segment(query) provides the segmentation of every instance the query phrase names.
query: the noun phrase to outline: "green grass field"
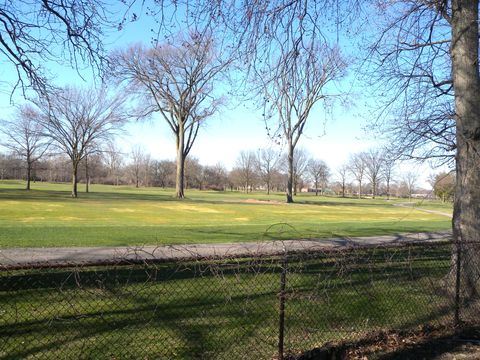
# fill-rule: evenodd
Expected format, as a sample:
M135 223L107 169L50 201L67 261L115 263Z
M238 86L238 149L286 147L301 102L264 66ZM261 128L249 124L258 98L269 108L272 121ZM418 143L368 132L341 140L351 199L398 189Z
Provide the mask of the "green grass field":
M280 259L265 258L177 264L161 264L146 266L101 267L5 271L0 273L0 359L9 359L271 359L276 358L279 314ZM335 254L310 254L308 258L293 258L289 260L285 292L285 348L287 353L297 354L330 341L359 339L370 331L385 329L412 329L427 323L435 325L452 319L453 307L441 284L450 267L450 245L436 244L390 250L373 249Z
M33 183L31 191L22 190L25 184L20 181L0 181L0 247L92 246L113 246L192 243L241 242L277 239L314 238L345 236L364 236L411 232L444 230L452 227L448 217L392 206L398 200L322 197L311 194L298 194L295 204L284 204L284 194L279 194L220 192L187 190L187 199L180 201L174 199L172 190L92 185L90 194L80 193L78 199L70 199L70 184Z

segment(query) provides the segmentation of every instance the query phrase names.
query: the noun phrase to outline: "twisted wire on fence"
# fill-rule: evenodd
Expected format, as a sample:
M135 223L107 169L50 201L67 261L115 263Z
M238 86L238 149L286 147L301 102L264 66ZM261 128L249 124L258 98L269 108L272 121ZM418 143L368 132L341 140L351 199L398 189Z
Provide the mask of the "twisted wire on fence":
M3 268L0 275L0 359L278 359L295 358L309 350L329 342L360 339L371 331L412 329L425 324L438 325L471 320L473 311L478 311L478 303L469 289L467 281L478 281L479 269L473 278L457 277L452 255L456 249L448 241L394 246L358 247L337 251L302 251L273 255L254 254L242 257L208 258L173 261L74 266L70 267ZM469 270L478 264L470 259ZM462 261L466 261L468 252L464 249Z

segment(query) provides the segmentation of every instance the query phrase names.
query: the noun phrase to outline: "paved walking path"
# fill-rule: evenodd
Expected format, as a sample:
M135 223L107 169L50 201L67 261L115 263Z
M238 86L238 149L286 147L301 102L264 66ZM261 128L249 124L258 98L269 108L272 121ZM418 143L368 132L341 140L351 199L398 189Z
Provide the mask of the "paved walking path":
M142 246L134 247L66 247L44 248L9 248L0 250L0 268L5 266L10 267L60 265L76 265L98 263L112 263L126 261L185 259L211 257L265 255L282 253L284 251L321 250L336 249L357 246L370 246L425 241L430 242L451 239L451 230L442 232L420 233L414 233L383 236L361 237L352 237L321 239L252 242L246 243L197 244L183 245Z

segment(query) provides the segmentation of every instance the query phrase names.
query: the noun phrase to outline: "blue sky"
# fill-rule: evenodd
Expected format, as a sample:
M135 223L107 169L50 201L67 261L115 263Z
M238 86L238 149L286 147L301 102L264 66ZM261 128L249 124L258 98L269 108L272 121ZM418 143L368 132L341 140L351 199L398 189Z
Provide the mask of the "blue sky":
M326 116L321 103L313 110L308 121L307 128L298 145L305 149L314 157L325 160L333 171L348 160L350 154L380 145L362 129L366 126L368 109L363 105L369 101L363 97L364 91L361 83L356 79L354 71L350 69L349 73L339 86L352 92L351 105L347 108L339 105L335 106L331 114ZM198 158L202 164L214 165L221 162L228 168L233 167L240 150L254 150L273 145L267 135L261 113L249 104L232 102L209 120L200 133L190 155ZM130 123L126 129L127 135L117 141L125 153L128 153L132 145L141 144L156 159L175 159L175 140L162 118L158 115L148 121ZM127 25L123 31L110 33L107 42L108 49L126 46L134 42L149 43L152 34L150 30L157 27L151 17L143 17L138 21ZM89 85L92 81L92 72L88 69L81 71L85 81L72 69L52 63L46 65L50 72L56 75L56 84L61 85L70 84ZM10 86L0 82L0 117L8 117L12 115L12 106L10 102ZM0 79L11 83L16 80L13 68L7 64L0 66ZM426 177L433 171L422 168L423 177L418 184L426 187ZM12 99L16 103L23 102L22 94L18 90ZM404 164L403 169L417 166Z

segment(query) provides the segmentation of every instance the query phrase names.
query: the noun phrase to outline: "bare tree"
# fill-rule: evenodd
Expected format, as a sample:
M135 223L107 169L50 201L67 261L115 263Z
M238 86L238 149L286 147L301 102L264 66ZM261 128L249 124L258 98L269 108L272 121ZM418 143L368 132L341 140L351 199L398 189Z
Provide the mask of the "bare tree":
M49 142L42 134L42 129L38 111L32 105L25 105L18 108L15 117L11 120L7 120L0 122L0 133L4 133L5 140L0 143L14 154L24 159L26 166L26 190L30 190L31 174L33 166L45 153L49 146Z
M135 187L138 188L139 186L140 179L142 170L144 168L144 164L146 156L146 152L144 148L140 145L136 145L132 147L130 156L131 158L131 166L132 174L134 178Z
M214 38L207 33L192 32L184 38L178 37L172 42L149 48L139 45L134 45L126 50L115 52L112 57L116 77L128 83L141 98L143 107L141 117L150 115L155 112L159 112L170 128L176 139L177 160L176 191L177 198L184 198L185 161L197 137L201 125L216 112L222 101L221 97L216 96L215 82L230 63L222 59L216 51Z
M0 5L0 52L2 62L11 64L15 68L17 82L13 85L13 91L20 86L24 90L30 86L44 93L48 85L48 77L43 65L49 62L66 63L78 69L86 62L94 65L94 69L101 70L104 62L102 39L103 29L107 27L116 27L119 23L123 23L123 19L113 19L112 14L107 9L103 1L95 0L78 1L74 0L46 0L38 1L16 0L14 1L3 1Z
M163 188L172 186L173 187L175 183L175 171L176 165L173 161L165 160L159 161L153 161L152 164L153 173L152 175L154 184Z
M409 155L422 158L439 157L445 161L454 159L457 172L453 219L453 234L456 247L453 253L453 263L461 266L462 279L468 297L480 297L480 284L478 280L480 273L480 216L480 172L471 170L480 168L480 138L479 134L480 122L479 27L479 0L405 1L386 3L382 15L386 17L384 30L372 48L378 69L383 76L382 88L387 100L382 111L386 114L393 114L393 118L413 140L409 146L407 138L405 149L411 149ZM418 148L422 151L419 155L411 153Z
M281 53L277 55L265 76L271 76L270 80L263 84L266 112L267 129L269 127L268 123L272 117L276 120L276 129L273 134L273 138L280 137L284 139L287 145L287 163L288 167L287 190L287 203L293 202L294 174L294 152L299 140L303 133L312 108L318 103L328 97L325 88L327 84L343 75L345 65L337 48L331 48L326 45L319 46L315 41L307 48L300 47L298 43L294 42L293 46L281 48Z
M351 173L355 179L358 183L358 197L361 198L362 192L362 185L364 177L365 177L366 167L365 159L363 153L356 153L351 156L349 162L348 166Z
M256 178L256 157L254 151L241 151L236 161L234 172L238 178L238 180L241 185L247 193L253 190L255 178Z
M388 152L384 152L383 158L382 175L382 176L385 181L386 185L387 198L389 201L391 193L390 189L392 181L394 174L396 163L397 160L393 157Z
M78 197L77 185L78 181L78 167L81 161L89 154L97 150L101 143L107 143L119 132L126 121L126 111L123 105L124 101L120 96L113 97L109 96L105 87L98 91L93 89L83 89L72 87L67 87L53 93L47 98L41 98L36 102L42 114L41 119L44 136L50 138L53 146L68 156L71 162L72 172L72 197Z
M102 153L108 169L108 176L112 179L112 183L118 187L119 183L120 172L123 162L123 155L114 142L109 141L106 146Z
M318 197L318 191L320 185L322 189L322 194L324 191L324 184L326 184L329 174L329 169L327 165L323 160L315 159L309 159L307 166L307 171L309 176L312 180L315 188L315 193Z
M378 186L383 174L382 171L384 163L384 158L383 154L380 150L376 149L370 149L370 150L362 154L365 165L365 174L367 178L370 182L372 187L372 197L375 198L377 193Z
M256 154L256 165L258 169L260 177L265 184L267 188L267 194L269 194L272 186L273 178L280 164L281 158L279 152L271 148L266 148L262 149L259 149Z
M411 200L413 192L414 193L418 179L418 175L416 172L410 171L403 175L403 181L407 189L407 190L410 202Z
M347 177L349 172L349 167L345 164L343 164L337 169L337 173L339 177L342 195L342 197L345 197L345 193Z
M204 171L206 186L208 189L220 191L224 191L227 184L227 171L222 164L217 164L213 166L208 166L204 167Z

